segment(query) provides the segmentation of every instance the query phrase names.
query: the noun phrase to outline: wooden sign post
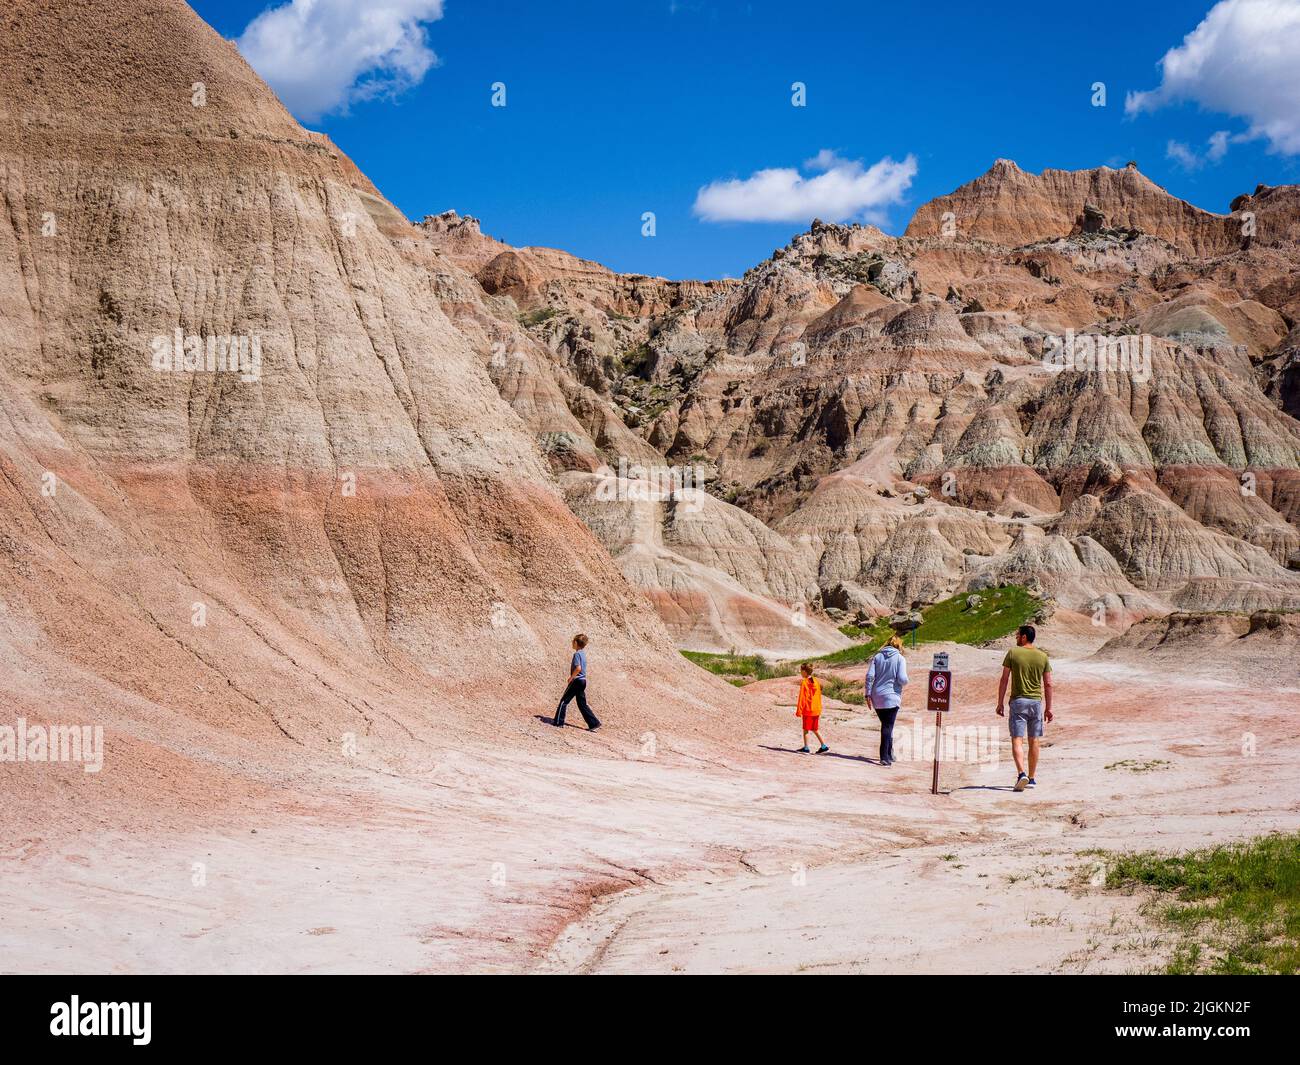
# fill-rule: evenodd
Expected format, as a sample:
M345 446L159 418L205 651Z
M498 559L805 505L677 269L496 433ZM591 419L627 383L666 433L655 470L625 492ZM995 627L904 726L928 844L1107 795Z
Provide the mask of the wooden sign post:
M935 653L933 667L929 674L927 708L936 713L936 723L932 785L932 794L938 794L942 720L943 713L951 709L952 674L948 666L948 653Z

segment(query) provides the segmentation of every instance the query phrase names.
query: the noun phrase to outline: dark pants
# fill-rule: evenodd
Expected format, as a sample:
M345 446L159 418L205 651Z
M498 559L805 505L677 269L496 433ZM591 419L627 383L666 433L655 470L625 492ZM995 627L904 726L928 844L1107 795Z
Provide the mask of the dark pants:
M899 708L882 709L878 708L875 711L881 724L881 732L879 757L882 763L892 763L894 759L893 752L893 730Z
M597 728L601 723L589 706L586 699L586 681L582 679L574 679L569 682L557 708L553 722L556 726L563 726L568 705L572 700L576 699L578 708L589 729Z

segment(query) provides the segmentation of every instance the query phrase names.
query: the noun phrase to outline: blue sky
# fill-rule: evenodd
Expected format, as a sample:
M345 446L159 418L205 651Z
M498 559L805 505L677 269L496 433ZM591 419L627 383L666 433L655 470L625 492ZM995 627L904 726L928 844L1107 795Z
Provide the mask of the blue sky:
M310 128L325 131L402 211L414 219L449 208L481 218L484 231L510 243L561 247L619 270L679 277L737 276L808 225L813 209L826 204L899 233L918 205L979 175L1001 156L1029 170L1137 163L1150 178L1198 206L1217 211L1258 183L1300 182L1300 107L1290 66L1300 69L1300 0L1230 0L1171 70L1159 64L1211 11L1209 0L973 4L935 0L920 6L810 0L801 3L663 0L513 0L319 0L333 21L313 26L320 12L266 25L260 37L244 36L244 52ZM199 14L226 38L240 39L255 16L281 4L258 0L190 0ZM760 186L718 188L708 200L733 215L783 216L781 221L711 221L695 208L702 187L784 167ZM386 89L340 96L354 57L359 82ZM388 52L377 75L363 60L377 33ZM806 107L791 106L793 82L806 84ZM506 107L492 107L492 83L506 84ZM1094 82L1106 83L1106 107L1092 106ZM655 236L641 235L646 211L656 214ZM826 150L820 171L804 164ZM375 30L376 10L390 21Z

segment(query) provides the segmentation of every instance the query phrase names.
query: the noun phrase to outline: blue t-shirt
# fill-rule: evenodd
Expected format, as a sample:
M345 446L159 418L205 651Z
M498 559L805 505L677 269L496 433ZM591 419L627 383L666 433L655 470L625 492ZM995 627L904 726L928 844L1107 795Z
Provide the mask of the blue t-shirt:
M585 651L579 650L574 652L570 668L577 667L578 671L576 679L586 680L586 660Z

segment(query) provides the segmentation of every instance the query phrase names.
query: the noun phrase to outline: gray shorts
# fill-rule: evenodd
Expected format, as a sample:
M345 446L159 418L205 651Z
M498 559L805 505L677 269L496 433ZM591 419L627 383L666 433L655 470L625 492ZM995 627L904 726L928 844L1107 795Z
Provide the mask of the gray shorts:
M1027 698L1015 698L1010 701L1008 720L1011 738L1042 737L1044 725L1042 700Z

